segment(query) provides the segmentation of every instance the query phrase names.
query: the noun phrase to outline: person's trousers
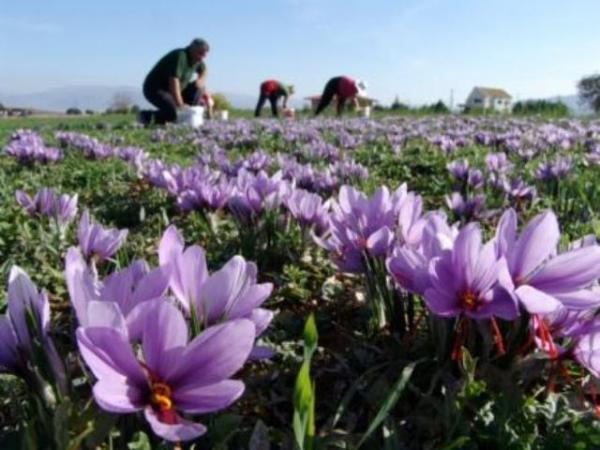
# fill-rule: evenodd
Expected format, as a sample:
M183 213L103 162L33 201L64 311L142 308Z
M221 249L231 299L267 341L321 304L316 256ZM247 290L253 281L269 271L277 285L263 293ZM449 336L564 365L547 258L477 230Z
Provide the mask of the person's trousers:
M330 104L334 97L337 93L338 87L341 77L334 77L327 82L316 110L315 115L319 114ZM339 116L343 110L343 106L346 100L338 97L338 105L337 110Z
M160 89L154 89L144 86L144 95L148 101L159 110L154 115L154 123L158 124L162 124L175 121L177 114L177 108L175 100L173 96L168 90ZM198 105L201 96L201 92L194 83L190 83L181 93L184 103L188 105Z
M255 111L255 117L259 117L265 102L269 100L271 107L272 114L274 117L278 117L278 104L279 96L275 95L268 95L261 92L259 98Z

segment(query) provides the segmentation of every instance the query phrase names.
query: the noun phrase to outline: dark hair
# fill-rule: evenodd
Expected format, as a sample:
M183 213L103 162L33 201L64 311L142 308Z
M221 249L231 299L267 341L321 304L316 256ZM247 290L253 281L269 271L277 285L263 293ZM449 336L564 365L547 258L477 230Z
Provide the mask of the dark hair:
M201 38L196 38L191 41L189 48L200 48L206 52L208 52L210 48L208 42Z

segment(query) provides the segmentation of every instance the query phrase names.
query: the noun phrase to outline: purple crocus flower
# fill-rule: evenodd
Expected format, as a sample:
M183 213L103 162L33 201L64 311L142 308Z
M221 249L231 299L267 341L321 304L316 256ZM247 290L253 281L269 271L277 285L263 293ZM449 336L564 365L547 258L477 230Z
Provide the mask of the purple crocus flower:
M466 180L468 176L469 172L469 161L466 159L460 160L453 161L447 164L447 169L454 178L461 181Z
M513 202L517 203L517 205L525 201L532 201L537 195L536 187L527 185L522 179L516 179L511 182L505 185L505 192Z
M301 227L306 228L314 226L316 235L322 235L327 230L328 224L328 217L327 206L323 204L323 200L319 195L311 193L302 189L295 189L289 197L285 201L285 205L293 217L297 220Z
M102 409L116 413L131 413L143 410L145 417L155 434L169 441L175 442L191 440L205 433L207 428L202 424L185 419L180 413L201 414L217 411L226 408L241 396L244 390L243 382L229 378L245 364L253 346L255 337L254 326L249 320L239 319L209 328L189 342L187 325L181 312L173 305L167 302L158 302L153 304L144 321L140 356L136 357L129 341L115 329L108 327L79 327L76 334L81 355L97 379L93 389L94 398Z
M518 316L517 302L513 295L513 284L508 271L505 259L496 256L493 240L483 245L481 232L477 224L471 223L461 229L454 243L452 250L447 250L439 257L433 259L430 263L429 273L431 286L425 291L425 300L428 307L434 314L444 317L455 317L461 315L474 319L483 319L495 317L512 320Z
M503 214L496 231L496 242L497 254L506 258L509 271L516 288L516 295L530 314L548 314L564 307L573 310L584 310L600 306L600 292L589 287L600 277L600 246L593 243L556 255L556 250L560 237L558 222L552 211L547 211L534 217L517 238L517 217L514 210L510 209Z
M18 204L24 208L29 215L33 217L45 215L55 220L60 230L64 232L65 229L74 218L77 212L78 195L70 196L66 194L57 194L53 189L47 188L41 188L32 199L25 191L17 190L15 193L15 197Z
M404 185L391 195L386 186L381 187L369 198L349 185L341 187L337 201L332 201L331 206L332 212L330 216L330 235L323 239L315 237L317 244L331 252L335 262L341 270L349 272L360 273L365 270L363 255L366 251L368 256L385 258L391 249L394 238L393 230L396 224L400 202L406 195L406 186Z
M133 341L139 337L141 321L152 300L167 301L162 297L168 288L169 278L168 268L162 267L151 270L145 261L139 260L122 270L111 274L103 280L98 280L95 275L86 264L78 248L73 247L68 250L65 260L65 277L70 297L79 325L86 327L95 326L108 326L120 330Z
M37 213L37 207L35 199L30 196L25 192L21 190L17 190L15 193L15 198L17 202L30 216L34 217Z
M434 258L441 256L444 251L452 249L458 230L454 227L449 226L445 217L439 213L428 214L424 219L425 224L422 231L422 235L418 246L404 245L400 247L396 247L391 257L387 259L386 264L388 271L399 285L408 291L422 296L430 285L429 276L429 262Z
M467 184L471 187L475 189L479 189L483 187L484 181L484 179L482 171L478 169L470 169L468 172L467 180Z
M170 274L169 286L177 299L188 316L194 315L202 325L209 326L224 321L240 318L247 318L254 323L257 337L263 333L273 318L273 312L260 307L272 292L273 287L271 283L257 283L257 269L255 264L248 262L241 256L234 256L219 270L212 274L208 273L204 250L196 245L185 248L183 239L175 227L171 225L164 233L159 246L159 259L161 266L168 267Z
M489 172L497 174L501 174L507 172L511 167L511 165L507 158L506 154L502 152L497 153L488 153L485 158L486 167Z
M86 259L93 258L95 261L100 262L112 256L121 246L124 242L127 236L128 230L106 229L98 224L91 223L90 218L89 211L85 210L81 218L77 234L80 248Z
M48 334L50 325L50 307L48 297L44 291L39 292L25 271L17 266L12 266L9 276L7 296L8 300L8 313L0 317L0 373L7 372L23 376L31 370L31 365L36 366L40 351L34 352L35 341L42 345L42 357L46 359L45 363L49 366L57 386L62 391L66 390L66 382L64 368L52 341ZM28 321L28 316L32 318L32 323Z
M54 203L53 214L60 227L63 229L70 224L77 214L78 194L71 196L65 194L60 195L56 195Z
M446 203L449 209L454 213L456 217L467 221L478 218L480 217L484 208L486 198L484 194L478 194L472 197L463 198L461 194L457 192L453 192L450 196L446 196Z

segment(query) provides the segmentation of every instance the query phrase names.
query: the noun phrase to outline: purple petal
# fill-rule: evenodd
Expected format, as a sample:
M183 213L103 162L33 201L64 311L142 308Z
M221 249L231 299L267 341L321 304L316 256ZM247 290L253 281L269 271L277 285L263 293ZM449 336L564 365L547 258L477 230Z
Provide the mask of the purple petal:
M145 364L153 371L153 373L163 379L168 371L173 368L187 343L188 337L188 327L181 312L173 305L167 302L154 302L152 306L152 310L146 314L142 343Z
M158 267L143 277L137 285L132 297L132 307L138 303L160 297L164 294L168 287L170 272L168 267Z
M42 315L42 304L39 293L29 277L22 269L17 266L13 266L9 274L8 293L8 311L18 343L30 349L30 336L26 318L26 310L30 309L36 318L40 319Z
M498 256L505 256L508 258L516 242L517 218L516 212L511 208L504 212L497 226L495 237L497 253Z
M460 314L461 310L455 297L447 293L445 293L434 288L430 288L425 291L425 300L428 307L433 314L445 317L454 317Z
M173 387L184 389L216 383L231 376L243 366L254 344L255 336L255 326L251 321L244 319L237 319L223 324L210 327L189 343L177 365L168 376L167 382Z
M366 243L366 247L372 256L384 256L387 254L393 239L393 235L390 229L386 225L369 236Z
M550 260L536 273L531 277L528 283L546 292L566 292L580 289L591 285L594 281L600 277L600 247L595 245L582 248L558 255Z
M146 377L139 363L135 357L131 347L125 336L112 328L84 328L80 327L75 331L80 352L87 365L98 379L116 383L125 383L134 384L141 387L147 385Z
M144 409L145 417L155 434L169 441L174 442L186 441L197 438L207 432L205 425L198 423L191 422L177 415L177 424L168 424L160 421L155 411L152 408L148 407Z
M260 336L266 329L274 317L274 313L272 311L262 308L256 308L251 311L251 313L246 317L253 322L255 326L255 331L256 337Z
M167 265L175 261L176 257L182 253L184 249L184 243L183 239L175 226L170 225L164 233L161 239L158 250L159 258L159 264L162 266Z
M575 310L580 311L600 307L600 292L596 289L584 289L580 290L563 293L553 293L552 295L561 302L564 306L570 310Z
M453 269L455 274L463 274L466 284L470 286L473 280L476 266L481 248L482 236L478 225L474 223L470 223L461 229L455 241L452 256Z
M600 332L588 334L578 340L573 353L578 362L593 374L596 378L600 378Z
M81 252L76 247L71 247L68 251L65 260L65 279L72 304L79 323L85 326L87 319L87 305L90 301L98 299L99 295L92 276L87 265L85 264Z
M521 303L530 314L547 314L557 312L564 307L562 303L555 298L531 286L525 285L518 288L515 293Z
M490 293L491 297L491 301L483 303L481 307L474 311L466 311L466 315L475 319L483 319L492 317L492 316L501 318L507 320L514 320L518 315L518 305L515 299L511 293L502 287L497 287Z
M200 317L208 317L209 322L213 323L223 317L233 306L247 288L249 284L255 282L256 272L255 266L249 264L240 256L234 256L219 270L210 276L202 287L201 298L197 308Z
M187 248L183 254L179 258L177 262L177 268L180 278L179 295L184 297L179 299L191 307L200 300L202 286L205 282L208 276L208 272L205 257L204 249L199 246L195 245ZM174 290L177 296L177 291Z
M248 358L251 361L259 361L269 359L273 357L276 353L272 348L264 346L260 346L256 345L258 346L254 346Z
M144 394L147 394L138 386L129 384L126 382L117 382L113 379L102 379L95 384L93 388L94 398L101 408L107 411L118 413L128 413L137 411L143 409L144 405Z
M14 372L17 367L17 342L15 334L9 319L7 316L0 316L0 373L7 371Z
M215 384L185 389L178 389L173 392L173 399L178 410L194 414L202 414L220 410L226 408L230 405L242 395L245 387L243 382L236 380L224 380Z
M560 237L558 222L553 212L549 211L540 214L530 221L526 227L522 232L515 246L514 251L509 260L509 265L513 278L523 280L534 272L555 250Z
M473 279L470 285L475 292L487 292L497 281L499 270L501 264L506 264L504 259L497 261L496 252L493 240L484 245L484 246L479 255L474 268Z
M122 334L124 336L128 336L128 333L125 319L117 303L106 301L92 301L88 303L86 313L86 322L81 326L90 327L104 327L111 328Z

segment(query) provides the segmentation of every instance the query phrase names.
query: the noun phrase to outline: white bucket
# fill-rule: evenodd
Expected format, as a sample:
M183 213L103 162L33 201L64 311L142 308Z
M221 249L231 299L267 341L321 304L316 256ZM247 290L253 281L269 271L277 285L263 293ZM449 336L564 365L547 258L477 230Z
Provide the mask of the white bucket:
M295 109L293 108L288 108L283 111L284 118L285 117L291 119L295 118Z
M191 106L177 111L177 123L188 127L197 128L203 125L204 119L204 107L200 106Z
M227 121L229 117L229 111L227 110L223 110L219 111L219 119L223 121Z
M371 113L371 107L369 106L365 106L362 110L362 116L366 118L369 118Z

